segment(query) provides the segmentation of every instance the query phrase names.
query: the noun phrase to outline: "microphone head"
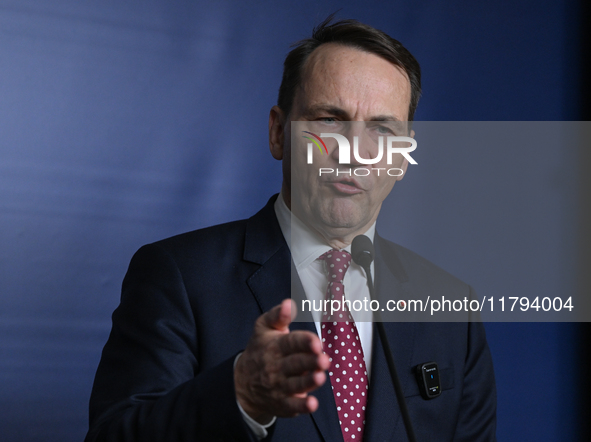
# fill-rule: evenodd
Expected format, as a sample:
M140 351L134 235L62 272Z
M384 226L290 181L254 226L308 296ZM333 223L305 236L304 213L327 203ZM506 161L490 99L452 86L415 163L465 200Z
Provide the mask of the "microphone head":
M373 260L374 254L374 247L372 242L367 236L363 235L357 235L353 240L351 246L351 254L353 261L365 269L369 267Z

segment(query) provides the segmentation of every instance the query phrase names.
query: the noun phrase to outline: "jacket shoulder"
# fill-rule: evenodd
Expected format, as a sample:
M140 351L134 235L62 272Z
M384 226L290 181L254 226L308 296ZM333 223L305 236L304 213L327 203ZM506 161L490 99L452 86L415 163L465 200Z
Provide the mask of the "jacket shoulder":
M429 260L407 248L395 243L380 237L379 243L380 249L380 253L386 264L398 279L402 282L409 282L412 284L417 284L424 288L430 287L435 288L440 292L450 290L456 293L460 292L464 293L472 291L470 286L466 283Z
M162 249L175 255L180 252L186 250L209 250L213 253L217 250L231 246L235 248L237 244L244 242L245 233L248 219L244 219L216 225L203 228L179 234L148 244L143 247L153 247Z

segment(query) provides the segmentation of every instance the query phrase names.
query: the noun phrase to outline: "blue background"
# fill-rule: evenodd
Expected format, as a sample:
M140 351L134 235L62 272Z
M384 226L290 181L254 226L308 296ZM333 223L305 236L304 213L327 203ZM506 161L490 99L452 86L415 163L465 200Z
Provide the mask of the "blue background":
M276 100L283 60L291 43L309 35L313 26L340 7L340 18L357 18L389 33L408 47L422 64L424 93L416 120L578 120L578 3L555 0L376 2L261 1L171 2L163 0L41 1L0 1L0 335L0 438L10 441L82 441L87 427L87 405L94 373L110 328L110 314L118 304L120 285L131 256L141 245L181 232L252 215L281 187L280 166L268 154L267 113ZM438 151L423 154L419 166L434 172L400 182L389 202L398 212L386 236L418 252L473 285L479 292L564 295L574 291L577 213L577 151L566 146L553 151L503 153ZM489 323L486 327L497 371L499 440L574 441L577 416L574 371L577 337L573 324L527 324ZM473 174L474 164L489 165Z

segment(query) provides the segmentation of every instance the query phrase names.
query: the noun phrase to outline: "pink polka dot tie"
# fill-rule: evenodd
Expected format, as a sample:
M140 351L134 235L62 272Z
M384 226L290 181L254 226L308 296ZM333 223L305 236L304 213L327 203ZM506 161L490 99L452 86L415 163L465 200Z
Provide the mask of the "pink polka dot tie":
M357 329L350 312L348 308L341 302L340 309L331 315L330 303L326 304L328 312L324 312L322 318L322 333L323 351L329 356L331 363L329 374L343 436L345 442L353 441L357 442L362 441L365 422L365 413L368 389L367 375L363 352ZM344 296L344 287L343 282L344 276L351 262L351 256L348 252L332 249L318 258L325 261L328 278L327 299L332 300L342 301Z

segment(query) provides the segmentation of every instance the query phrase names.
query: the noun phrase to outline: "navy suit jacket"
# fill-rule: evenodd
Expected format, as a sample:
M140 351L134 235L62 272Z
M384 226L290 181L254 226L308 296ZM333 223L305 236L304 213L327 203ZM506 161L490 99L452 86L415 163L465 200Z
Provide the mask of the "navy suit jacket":
M142 247L133 257L122 286L121 303L113 314L113 327L98 368L90 402L90 428L86 441L257 441L244 422L236 403L233 380L233 363L236 356L245 347L257 317L290 296L291 257L274 212L274 198L252 218L190 232ZM496 397L492 361L481 322L464 323L385 323L386 329L418 441L495 441ZM376 287L382 293L414 295L453 293L472 296L470 287L409 250L376 236ZM371 374L364 441L406 441L405 431L378 334L374 332ZM279 418L266 439L274 441L343 441L329 379L321 388L315 391L321 407L314 413L289 419ZM440 366L442 394L434 400L422 399L411 367L435 360ZM316 331L313 322L297 322L290 328Z

